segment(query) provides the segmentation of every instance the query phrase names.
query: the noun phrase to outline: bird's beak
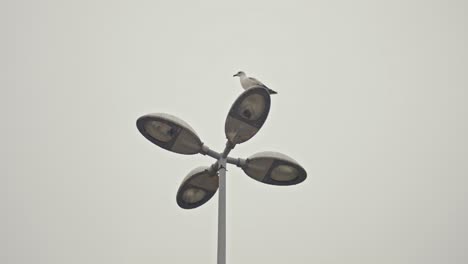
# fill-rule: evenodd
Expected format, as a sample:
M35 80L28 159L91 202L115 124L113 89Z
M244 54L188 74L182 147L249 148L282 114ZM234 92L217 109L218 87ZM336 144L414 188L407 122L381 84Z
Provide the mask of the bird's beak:
M238 75L238 73L237 73L233 75L233 77L237 77Z

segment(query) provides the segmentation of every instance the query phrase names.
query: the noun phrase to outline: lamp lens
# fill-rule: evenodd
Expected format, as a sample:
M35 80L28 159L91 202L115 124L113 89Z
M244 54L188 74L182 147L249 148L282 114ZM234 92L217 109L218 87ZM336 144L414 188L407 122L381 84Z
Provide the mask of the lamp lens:
M283 182L292 181L296 179L299 175L299 172L295 167L286 165L279 165L271 171L271 175L270 176L273 180Z
M189 189L185 190L182 196L182 198L185 202L190 203L195 203L200 201L205 197L206 193L204 190L196 188L187 188Z
M244 99L237 109L239 115L246 119L251 120L256 120L260 118L264 112L266 106L264 97L258 94L252 94Z
M160 141L164 142L168 142L173 139L176 133L176 129L165 123L158 121L157 121L152 120L145 123L144 127L146 131L146 132L154 138Z

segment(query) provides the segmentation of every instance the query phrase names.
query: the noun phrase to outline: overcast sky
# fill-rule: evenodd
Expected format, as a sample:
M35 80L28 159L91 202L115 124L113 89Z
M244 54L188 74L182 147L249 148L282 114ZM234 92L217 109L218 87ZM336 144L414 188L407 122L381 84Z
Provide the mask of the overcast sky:
M224 123L231 104L242 91L239 80L231 76L240 70L261 80L280 94L273 96L270 114L264 126L253 139L236 147L230 155L244 158L261 151L279 151L296 159L308 172L308 180L296 186L276 187L254 181L237 168L228 166L227 263L325 263L329 264L468 263L468 5L466 1L429 0L347 1L114 1L91 0L63 1L6 0L0 2L0 116L1 120L0 171L0 262L7 264L197 263L216 263L217 195L200 209L184 210L177 206L175 198L179 184L191 169L214 162L208 157L199 155L187 156L171 153L152 144L139 133L135 124L137 117L154 112L170 113L188 122L209 147L221 151L225 144Z

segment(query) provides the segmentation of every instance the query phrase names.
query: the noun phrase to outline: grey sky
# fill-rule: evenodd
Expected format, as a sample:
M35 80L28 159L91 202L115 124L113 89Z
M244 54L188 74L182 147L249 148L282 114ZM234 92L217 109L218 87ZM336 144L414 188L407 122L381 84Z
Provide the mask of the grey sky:
M468 263L468 138L468 30L468 5L466 1L160 1L54 1L8 0L0 2L0 57L1 179L0 262L9 264L30 263L216 263L217 196L199 209L183 210L176 205L175 196L180 182L192 168L213 163L208 157L177 155L156 147L139 134L134 122L139 116L153 112L167 112L187 121L211 148L221 150L225 142L224 121L230 106L242 89L233 74L241 69L280 93L272 98L272 110L262 130L251 140L235 148L231 155L243 157L265 150L281 151L299 161L308 170L308 179L296 187L274 187L256 182L234 167L228 167L228 263L360 263Z

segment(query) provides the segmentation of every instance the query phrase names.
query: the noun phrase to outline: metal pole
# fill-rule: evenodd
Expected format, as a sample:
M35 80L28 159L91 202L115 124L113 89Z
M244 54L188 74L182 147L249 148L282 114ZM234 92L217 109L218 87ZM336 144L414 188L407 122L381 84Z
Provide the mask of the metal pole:
M218 162L219 168L218 166L219 184L219 193L218 216L218 238L217 259L217 264L226 264L226 157L221 157Z

